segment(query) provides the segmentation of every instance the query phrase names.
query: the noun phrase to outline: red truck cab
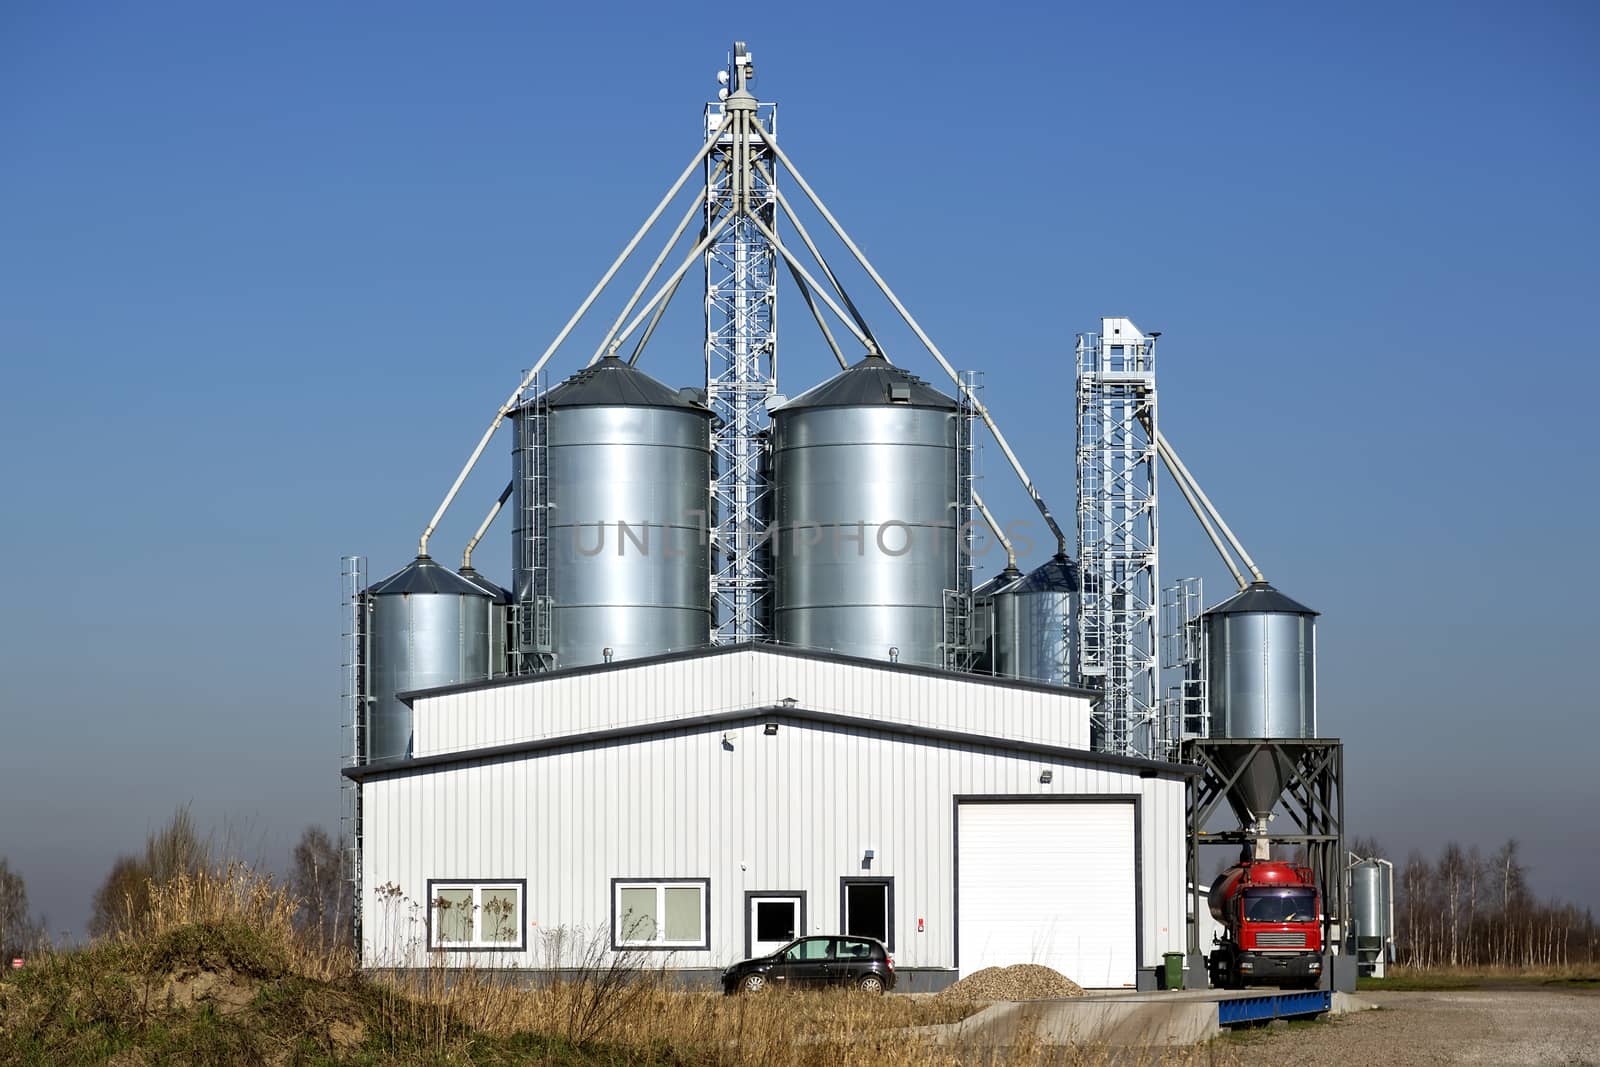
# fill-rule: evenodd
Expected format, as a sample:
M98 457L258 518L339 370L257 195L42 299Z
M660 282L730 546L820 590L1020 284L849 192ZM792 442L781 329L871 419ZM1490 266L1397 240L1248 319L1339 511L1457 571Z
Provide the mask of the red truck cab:
M1322 970L1321 900L1311 868L1278 861L1245 860L1223 872L1207 894L1211 911L1226 932L1208 961L1213 986L1238 989L1251 984L1314 986L1320 982Z

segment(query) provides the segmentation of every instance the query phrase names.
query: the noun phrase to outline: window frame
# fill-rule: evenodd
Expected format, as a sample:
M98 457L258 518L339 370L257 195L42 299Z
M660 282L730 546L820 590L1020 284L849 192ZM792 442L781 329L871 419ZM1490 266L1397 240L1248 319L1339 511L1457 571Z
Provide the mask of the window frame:
M425 928L427 949L431 952L526 952L528 938L527 878L477 879L457 879L431 878L426 880ZM438 890L472 890L474 895L474 941L441 943L436 941L433 922ZM480 902L484 890L517 889L518 913L516 918L517 940L513 942L488 942L480 940L482 906Z
M629 878L610 879L610 903L611 947L613 951L644 951L655 952L710 951L711 894L709 877L664 878ZM665 904L664 891L669 888L695 888L701 892L700 919L701 923L700 938L694 942L657 940L647 941L623 941L620 936L620 891L625 888L643 888L654 887L658 892L658 918L660 933L665 934Z
M849 888L854 885L878 885L885 888L885 923L887 936L883 941L886 951L892 953L894 949L895 923L895 880L893 876L873 877L846 876L840 878L839 937L870 937L871 935L853 934L848 931L848 900Z

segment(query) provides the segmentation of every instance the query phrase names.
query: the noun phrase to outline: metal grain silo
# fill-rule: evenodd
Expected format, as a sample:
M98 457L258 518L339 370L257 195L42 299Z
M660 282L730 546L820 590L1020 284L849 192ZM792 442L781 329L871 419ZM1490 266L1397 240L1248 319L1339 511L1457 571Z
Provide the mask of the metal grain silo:
M490 640L489 661L489 677L500 677L509 673L510 662L509 657L510 623L512 598L511 593L486 577L471 566L460 568L457 574L481 588L491 597L489 625Z
M463 682L479 681L490 677L496 599L481 586L422 556L391 576L369 586L364 595L367 611L368 671L371 702L366 713L363 749L367 761L408 755L411 739L411 710L396 697L399 693Z
M1348 936L1348 950L1357 957L1363 973L1375 973L1382 977L1388 954L1387 947L1393 938L1393 905L1394 901L1393 866L1389 861L1369 858L1353 863L1349 869L1349 894L1351 925Z
M709 559L705 538L711 484L710 411L690 392L675 391L613 356L590 366L517 410L515 417L519 460L515 480L516 512L514 594L520 607L546 591L554 666L564 668L604 662L608 656L621 660L708 644L712 618Z
M1074 627L1081 585L1077 565L1065 555L1058 555L994 594L994 674L1060 685L1076 685L1078 668L1075 652Z
M973 670L979 673L994 673L995 604L994 599L996 594L1022 577L1020 570L1008 565L1005 569L986 580L972 590L972 604L971 642L975 655Z
M1315 738L1315 618L1318 613L1286 597L1265 582L1257 582L1204 614L1208 641L1208 693L1211 737L1225 738Z
M774 495L780 542L776 555L775 636L783 643L922 665L943 665L947 591L958 590L958 418L956 401L875 354L774 410L772 424Z

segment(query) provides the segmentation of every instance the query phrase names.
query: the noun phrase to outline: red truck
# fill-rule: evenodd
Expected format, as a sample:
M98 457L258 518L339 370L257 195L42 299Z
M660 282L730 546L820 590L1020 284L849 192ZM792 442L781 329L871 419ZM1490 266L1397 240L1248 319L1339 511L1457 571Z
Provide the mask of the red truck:
M1252 984L1316 987L1322 974L1322 942L1320 897L1311 868L1279 861L1246 859L1221 873L1208 894L1209 909L1226 931L1208 961L1212 986L1219 988L1240 988Z

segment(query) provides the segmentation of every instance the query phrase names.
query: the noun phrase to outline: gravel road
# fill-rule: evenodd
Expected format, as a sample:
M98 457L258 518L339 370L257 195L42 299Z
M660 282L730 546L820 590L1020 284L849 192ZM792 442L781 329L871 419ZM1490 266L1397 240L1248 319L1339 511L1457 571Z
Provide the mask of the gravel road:
M1486 989L1442 992L1380 992L1360 994L1363 999L1378 1004L1381 1010L1356 1013L1312 1026L1251 1032L1245 1039L1252 1061L1348 1067L1353 1064L1397 1065L1420 1064L1600 1064L1600 995L1592 990Z

